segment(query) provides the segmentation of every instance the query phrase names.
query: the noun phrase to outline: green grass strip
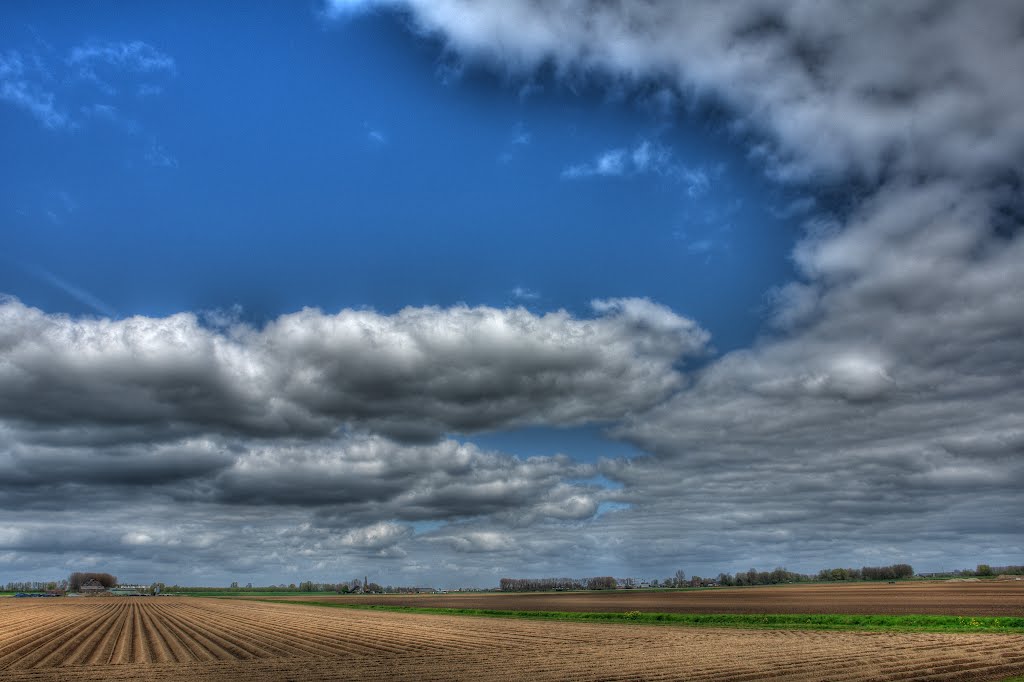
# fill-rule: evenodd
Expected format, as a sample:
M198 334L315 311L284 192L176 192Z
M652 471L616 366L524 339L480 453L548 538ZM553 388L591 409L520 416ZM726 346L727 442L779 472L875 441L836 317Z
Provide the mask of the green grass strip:
M283 590L279 591L269 590L250 591L246 590L235 590L226 589L222 590L178 591L165 591L161 593L165 596L195 596L202 597L206 596L213 597L247 597L251 596L255 597L266 596L285 596L298 594L296 590Z
M416 607L291 600L252 600L266 602L337 608L458 616L475 616L550 621L651 624L696 627L716 627L801 630L882 631L970 633L1024 633L1024 617L972 617L928 615L783 614L702 614L629 612L607 613L548 611L529 611Z

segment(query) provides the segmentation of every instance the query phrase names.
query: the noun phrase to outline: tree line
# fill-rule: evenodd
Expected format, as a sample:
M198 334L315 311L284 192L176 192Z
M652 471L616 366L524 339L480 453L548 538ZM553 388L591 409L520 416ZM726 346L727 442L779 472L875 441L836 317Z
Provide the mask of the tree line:
M823 569L816 575L803 574L789 571L781 567L768 571L762 571L752 568L745 572L721 573L714 577L691 576L687 578L684 571L678 570L675 575L662 580L639 583L633 578L618 579L611 577L589 578L502 578L499 582L500 591L513 592L615 589L620 586L626 589L639 587L668 588L722 586L738 586L827 581L869 581L907 579L914 576L913 568L908 564L895 564L886 566Z
M9 581L3 588L4 591L11 592L40 592L58 590L66 590L68 585L67 579L59 581Z
M822 569L817 576L818 581L869 581L906 579L912 577L914 573L912 566L905 564L894 564L887 566L871 567L865 566L860 569L852 568L844 568Z
M502 578L499 582L499 590L505 592L563 591L586 590L614 590L618 586L615 577L605 576L586 578L543 578L539 579L527 578Z

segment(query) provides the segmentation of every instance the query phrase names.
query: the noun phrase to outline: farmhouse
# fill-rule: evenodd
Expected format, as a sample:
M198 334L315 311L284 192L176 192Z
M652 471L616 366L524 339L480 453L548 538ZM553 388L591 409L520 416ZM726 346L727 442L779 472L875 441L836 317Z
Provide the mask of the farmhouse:
M107 588L101 584L98 580L92 579L80 585L79 591L83 594L90 595L103 594L107 593Z

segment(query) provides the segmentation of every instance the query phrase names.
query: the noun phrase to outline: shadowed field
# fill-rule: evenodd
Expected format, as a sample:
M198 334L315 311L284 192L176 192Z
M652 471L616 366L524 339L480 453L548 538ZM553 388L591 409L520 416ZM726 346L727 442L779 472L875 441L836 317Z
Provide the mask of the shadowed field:
M997 680L1024 673L1024 635L848 632L811 632L670 628L654 626L539 622L318 608L296 605L188 598L162 599L0 600L0 679L21 681L80 680L334 680L338 679L403 680L479 679L494 680L686 679L695 680L906 680Z
M686 591L633 591L623 590L606 592L505 594L501 593L429 595L341 595L319 594L305 596L300 594L260 599L303 600L322 602L439 608L545 611L694 613L717 614L849 614L872 615L925 614L965 616L1024 617L1024 581L1001 582L954 582L818 584L709 589Z

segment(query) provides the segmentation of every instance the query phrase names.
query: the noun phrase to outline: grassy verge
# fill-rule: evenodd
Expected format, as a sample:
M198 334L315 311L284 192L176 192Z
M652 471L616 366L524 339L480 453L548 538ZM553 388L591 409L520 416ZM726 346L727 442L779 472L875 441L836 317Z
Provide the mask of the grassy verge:
M344 604L329 602L286 600L275 600L271 603L282 603L333 608L463 616L474 616L536 620L579 622L656 624L695 627L719 627L800 630L833 630L974 633L984 632L1005 633L1024 633L1024 618L1010 617L969 617L925 615L780 614L696 614L628 612L622 613L604 613L443 608L408 607L366 604Z
M161 594L173 596L198 596L221 597L244 597L251 596L255 597L278 596L293 596L299 594L306 594L291 590L276 591L272 590L262 590L256 591L223 589L225 590L175 591L165 591Z

